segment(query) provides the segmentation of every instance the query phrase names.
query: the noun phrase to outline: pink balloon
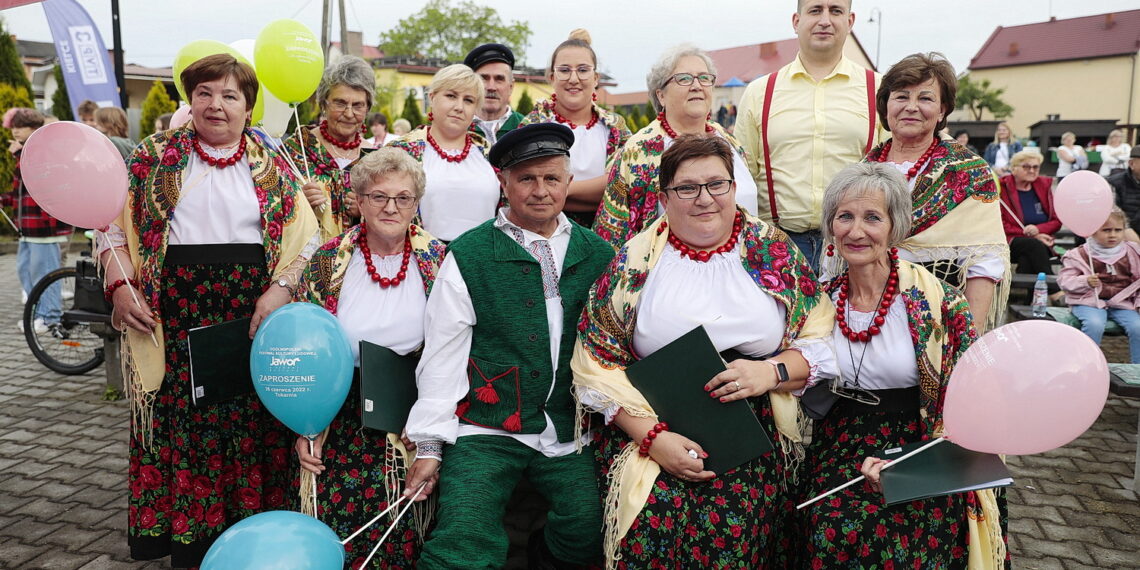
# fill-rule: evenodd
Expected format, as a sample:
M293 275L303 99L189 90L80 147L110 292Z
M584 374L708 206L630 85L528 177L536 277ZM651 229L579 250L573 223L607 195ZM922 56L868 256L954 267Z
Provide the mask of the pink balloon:
M169 129L176 129L188 123L191 119L191 107L187 105L183 105L176 110L171 119L170 125Z
M951 376L944 404L943 416L946 438L962 446L977 451L1002 454L1030 454L1043 452L1065 445L1085 432L1099 416L1106 402L1109 386L1109 368L1099 346L1076 328L1044 319L1010 323L991 331L976 341L961 357Z
M26 142L21 159L21 172L25 183L33 199L52 216L71 225L84 228L103 228L122 213L127 196L127 169L121 155L107 137L92 127L76 122L62 121L43 126L34 132Z
M1086 237L1096 232L1105 222L1113 205L1113 197L1111 188L1105 179L1095 172L1086 170L1070 173L1058 184L1054 197L1054 206L1058 216L1064 225L1080 236Z

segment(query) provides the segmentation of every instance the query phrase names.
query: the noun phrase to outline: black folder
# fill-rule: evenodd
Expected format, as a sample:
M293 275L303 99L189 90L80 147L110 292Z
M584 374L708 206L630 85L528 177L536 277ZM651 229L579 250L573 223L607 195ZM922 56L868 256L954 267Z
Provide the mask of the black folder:
M893 467L884 469L881 474L883 494L888 505L951 494L1011 485L1013 481L1006 465L997 455L969 450L948 441L943 441ZM898 447L889 447L875 455L881 458L889 459L899 457L930 442L922 441Z
M722 404L703 389L704 385L716 375L726 369L725 363L716 350L703 326L699 326L650 355L627 367L626 374L630 381L643 395L661 419L669 425L669 429L698 443L709 456L704 462L706 469L721 475L773 449L773 443L745 399Z
M192 402L195 408L214 404L255 392L250 370L250 356L252 341L249 337L250 317L213 325L190 329L188 336L188 349L190 360L190 373Z
M398 434L402 433L410 411L418 396L415 372L419 359L418 354L400 355L385 347L361 340L360 345L360 376L361 422L364 427Z

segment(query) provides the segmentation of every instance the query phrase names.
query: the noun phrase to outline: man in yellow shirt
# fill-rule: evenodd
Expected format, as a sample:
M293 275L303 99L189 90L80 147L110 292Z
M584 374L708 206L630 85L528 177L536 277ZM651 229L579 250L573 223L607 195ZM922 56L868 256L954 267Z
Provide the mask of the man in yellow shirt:
M859 161L880 138L882 132L874 105L879 76L843 56L844 45L855 19L850 0L798 0L797 10L792 19L800 50L795 59L775 73L761 77L751 82L741 100L734 134L746 152L748 165L758 187L758 213L761 218L774 222L786 231L817 270L823 245L820 230L823 192L833 176L846 165Z

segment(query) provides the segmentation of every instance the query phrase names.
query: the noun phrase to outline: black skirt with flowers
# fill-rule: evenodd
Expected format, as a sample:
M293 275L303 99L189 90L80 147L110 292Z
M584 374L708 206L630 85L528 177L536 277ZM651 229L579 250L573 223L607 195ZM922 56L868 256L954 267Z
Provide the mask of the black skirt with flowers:
M215 253L204 251L202 246L170 246L161 276L160 312L165 332L166 373L153 406L153 440L148 449L136 435L130 439L128 539L133 559L155 559L170 555L172 567L197 567L211 544L228 526L259 512L284 508L295 462L289 460L294 436L264 409L255 394L208 406L192 406L187 340L189 329L251 316L256 300L270 283L260 246L218 246L209 246ZM205 258L235 260L238 256L238 263L195 263Z
M778 449L706 482L694 483L676 478L662 470L655 482L646 504L620 543L618 567L632 569L655 568L789 568L794 558L792 528L793 490L788 486L785 467ZM615 455L630 439L612 424L603 431L603 444L599 449L603 466L610 465ZM749 399L762 424L775 441L777 432L768 397Z
M865 483L851 486L799 512L798 517L807 557L798 567L818 569L966 568L968 530L965 494L943 496L887 507L880 493ZM816 422L812 441L807 450L808 477L803 499L810 498L860 475L859 470L864 458L890 446L916 442L923 439L924 431L917 407L902 411L861 413L854 411L850 400L840 399L825 419Z

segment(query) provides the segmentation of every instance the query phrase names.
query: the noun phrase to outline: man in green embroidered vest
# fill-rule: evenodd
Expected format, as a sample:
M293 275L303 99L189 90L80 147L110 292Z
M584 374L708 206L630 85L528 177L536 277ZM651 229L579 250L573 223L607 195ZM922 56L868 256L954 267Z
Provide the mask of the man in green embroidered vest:
M424 351L417 373L419 396L407 423L407 436L417 443L417 457L407 477L405 496L412 496L423 483L422 498L439 485L438 523L425 545L417 568L499 568L505 566L509 540L502 523L506 505L517 482L524 476L551 504L543 537L532 537L531 568L576 568L600 560L602 511L592 454L579 452L584 442L575 440L575 413L569 364L579 320L591 285L609 264L614 250L594 233L568 220L562 211L570 181L569 150L574 141L572 130L555 123L529 125L505 134L490 151L490 161L497 168L509 205L488 221L453 240L438 274L426 310Z
M513 110L510 105L514 85L513 70L515 60L512 50L503 44L483 44L470 51L465 58L464 63L478 74L484 82L485 92L482 108L478 110L471 126L472 131L482 135L492 146L506 133L517 128L524 116L518 112Z

